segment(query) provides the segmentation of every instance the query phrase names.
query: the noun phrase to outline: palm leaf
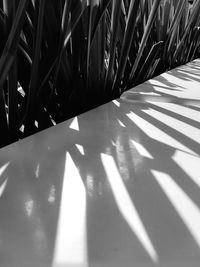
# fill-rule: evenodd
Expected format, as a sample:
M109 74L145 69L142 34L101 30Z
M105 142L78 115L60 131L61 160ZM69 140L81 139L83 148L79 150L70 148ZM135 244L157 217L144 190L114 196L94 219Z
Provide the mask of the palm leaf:
M106 76L104 89L106 89L108 85L112 85L109 83L111 83L112 77L114 73L113 72L114 62L115 58L117 38L118 34L117 35L119 25L119 21L121 9L121 4L122 4L121 0L117 1L113 0L112 7L111 27L111 40L110 45L108 70L107 71Z
M128 56L130 51L133 38L133 34L135 29L137 16L138 11L140 2L140 0L132 0L130 3L128 15L124 37L122 45L121 53L119 61L119 65L114 79L113 86L113 91L120 90L119 88L120 86L121 81L124 75L125 68L127 63Z
M0 59L0 91L1 89L3 84L11 67L15 57L16 51L18 47L18 44L23 24L25 16L26 9L28 4L28 0L21 0L19 3L15 17L13 22L12 27L3 51L2 55Z
M39 75L40 52L41 45L42 39L43 27L43 23L45 4L45 0L41 1L36 1L36 8L38 8L38 18L36 18L36 30L35 34L34 51L32 66L31 76L30 81L30 86L28 94L27 105L27 115L25 127L25 133L29 135L29 134L33 133L35 127L34 126L35 115L36 103L36 96L38 85L39 79L38 75Z
M161 0L154 0L152 8L149 16L145 30L141 41L137 56L133 66L129 77L129 81L131 81L133 79L135 72L138 67L138 65L142 56L142 54L145 48L146 43L151 31L151 29L156 18L156 13Z
M199 17L200 9L200 1L196 1L194 4L191 15L188 21L188 23L184 31L184 33L178 45L177 44L177 48L174 55L175 61L176 59L176 58L180 52L182 47L184 44L186 38L189 34L189 32L191 29L192 25L196 25L195 24L197 21Z

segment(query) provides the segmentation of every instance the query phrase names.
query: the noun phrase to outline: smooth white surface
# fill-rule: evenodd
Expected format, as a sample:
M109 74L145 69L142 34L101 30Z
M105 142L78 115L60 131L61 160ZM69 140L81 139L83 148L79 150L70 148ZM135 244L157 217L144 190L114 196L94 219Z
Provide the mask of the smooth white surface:
M166 267L200 267L200 146L199 142L200 118L200 59L191 63L161 75L125 93L121 98L4 148L0 149L0 267L149 267L153 266Z

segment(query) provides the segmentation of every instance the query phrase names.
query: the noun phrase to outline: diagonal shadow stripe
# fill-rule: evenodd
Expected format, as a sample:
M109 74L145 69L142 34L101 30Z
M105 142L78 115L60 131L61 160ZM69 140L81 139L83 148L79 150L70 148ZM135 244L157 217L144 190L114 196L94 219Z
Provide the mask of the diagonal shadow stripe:
M142 221L138 213L136 208L133 203L120 175L115 162L112 156L105 154L101 153L101 159L107 175L115 200L120 211L122 215L145 249L146 251L149 255L154 263L158 263L159 259L156 251L144 226Z

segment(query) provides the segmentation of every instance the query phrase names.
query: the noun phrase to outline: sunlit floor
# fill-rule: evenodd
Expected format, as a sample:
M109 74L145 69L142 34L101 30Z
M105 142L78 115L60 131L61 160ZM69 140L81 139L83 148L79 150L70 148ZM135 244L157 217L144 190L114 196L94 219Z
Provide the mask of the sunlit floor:
M125 93L121 98L11 145L0 150L0 267L149 267L153 266L170 267L200 267L200 69L200 59L191 63L159 76Z

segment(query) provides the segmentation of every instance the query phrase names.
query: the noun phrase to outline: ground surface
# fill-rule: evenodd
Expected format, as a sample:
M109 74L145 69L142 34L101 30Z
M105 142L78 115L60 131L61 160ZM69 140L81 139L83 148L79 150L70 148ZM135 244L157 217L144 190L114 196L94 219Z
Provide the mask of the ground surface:
M200 106L200 59L189 64L173 70L147 82L122 95L121 99L109 103L0 150L0 267L149 267L153 266L170 267L195 267L200 266Z

